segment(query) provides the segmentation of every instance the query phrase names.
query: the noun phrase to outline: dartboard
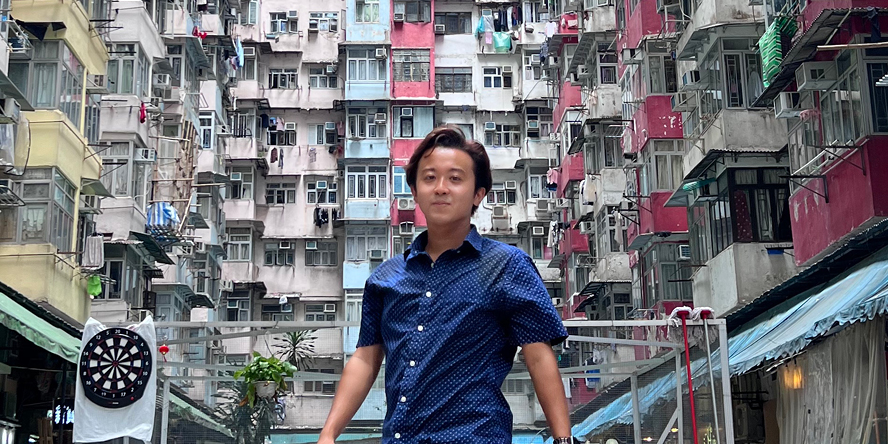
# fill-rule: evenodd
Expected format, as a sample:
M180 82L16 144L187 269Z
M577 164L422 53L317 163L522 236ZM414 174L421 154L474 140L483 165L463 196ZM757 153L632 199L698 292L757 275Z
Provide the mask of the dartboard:
M110 328L99 332L90 339L83 349L80 360L80 380L87 398L97 405L108 408L122 408L132 404L141 398L152 375L153 357L147 341L135 332L125 328Z

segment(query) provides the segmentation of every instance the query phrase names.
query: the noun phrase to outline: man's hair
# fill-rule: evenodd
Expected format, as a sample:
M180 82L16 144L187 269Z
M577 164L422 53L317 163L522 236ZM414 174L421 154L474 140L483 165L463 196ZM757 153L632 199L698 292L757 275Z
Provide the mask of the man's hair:
M418 146L405 167L407 184L415 190L419 163L423 157L438 147L459 150L467 153L473 161L473 169L475 181L475 192L482 188L488 193L492 187L492 175L489 158L483 145L477 141L467 139L461 129L453 125L444 125L431 131ZM473 215L478 206L473 206Z

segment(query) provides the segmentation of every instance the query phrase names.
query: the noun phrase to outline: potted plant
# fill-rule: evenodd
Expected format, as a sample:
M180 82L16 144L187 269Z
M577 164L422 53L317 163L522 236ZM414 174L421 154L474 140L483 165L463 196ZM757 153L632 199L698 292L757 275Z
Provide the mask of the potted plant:
M242 376L248 387L246 397L242 402L247 401L252 408L257 396L261 398L272 398L280 391L286 390L287 386L284 378L293 376L297 368L288 362L282 361L273 356L265 357L254 351L252 361L233 375L236 381Z

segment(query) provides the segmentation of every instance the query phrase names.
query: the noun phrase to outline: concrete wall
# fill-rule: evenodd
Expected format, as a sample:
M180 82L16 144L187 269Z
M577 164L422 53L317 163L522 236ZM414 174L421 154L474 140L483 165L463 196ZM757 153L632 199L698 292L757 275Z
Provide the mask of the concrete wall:
M342 268L343 277L342 284L342 289L363 289L366 281L372 272L370 262L366 261L356 262L358 261L344 261Z
M90 299L86 292L86 277L80 274L80 268L67 255L59 258L56 254L57 248L52 244L44 244L0 245L0 281L4 282L30 299L39 302L46 302L80 322L85 322L89 315Z
M681 53L694 32L702 28L714 27L721 24L748 23L756 21L763 21L764 11L764 6L751 6L747 0L704 0L698 4L697 8L683 32L677 46L677 53Z
M382 199L347 199L345 205L345 219L358 220L385 220L389 219L392 207L392 200L388 198Z
M125 0L123 1L115 1L113 7L117 9L116 13L111 15L116 19L111 23L108 38L114 42L138 42L145 53L149 61L154 58L166 56L165 42L161 38L157 28L151 17L151 13L145 7L145 3L140 1Z
M508 54L478 54L477 59L478 67L473 70L473 87L478 111L514 111L512 100L516 93L520 94L520 87L517 79L522 76L523 69L516 56ZM511 65L513 74L513 88L483 88L483 67L501 67Z
M722 317L744 306L768 290L783 282L794 275L799 271L790 255L793 250L787 250L787 254L768 254L763 243L734 243L706 263L706 267L698 268L693 277L694 306L704 306L713 308L715 317Z
M355 18L356 6L355 0L345 0L347 13L346 17L347 29L346 41L350 43L357 42L372 42L385 43L389 42L389 35L391 31L391 17L392 12L391 8L392 2L379 2L379 20L375 23L357 23Z
M589 110L589 117L593 119L597 119L620 116L622 103L620 87L616 84L600 84L593 89L589 94L583 93L583 103L586 104Z
M703 134L702 139L695 144L695 149L689 149L684 158L684 171L691 171L703 158L708 151L712 149L747 151L771 151L776 152L782 149L786 144L788 137L785 124L777 119L771 110L743 110L723 109L717 116L713 122Z
M101 126L100 139L104 141L129 141L134 140L137 147L145 147L154 146L154 142L149 139L149 123L139 123L139 112L142 100L134 95L115 95L103 95L103 105L101 109Z
M344 146L344 157L347 159L364 159L369 158L388 159L391 155L387 138L381 137L373 139L346 140Z
M146 217L142 210L138 209L135 204L133 198L129 197L119 197L114 199L106 198L101 200L102 213L101 217L96 217L96 231L100 233L112 233L112 239L128 239L130 231L145 232Z

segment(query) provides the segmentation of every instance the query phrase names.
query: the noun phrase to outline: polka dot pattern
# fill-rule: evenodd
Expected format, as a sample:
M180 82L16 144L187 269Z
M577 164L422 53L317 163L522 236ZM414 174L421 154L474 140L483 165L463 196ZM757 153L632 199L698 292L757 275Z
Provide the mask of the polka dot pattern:
M420 235L405 254L388 260L376 269L366 283L358 347L382 343L386 357L386 390L387 410L383 428L383 443L511 443L512 414L500 388L511 368L518 346L536 342L560 343L568 335L532 260L521 249L481 237L473 226L462 247L443 253L434 264L424 250L427 233Z

